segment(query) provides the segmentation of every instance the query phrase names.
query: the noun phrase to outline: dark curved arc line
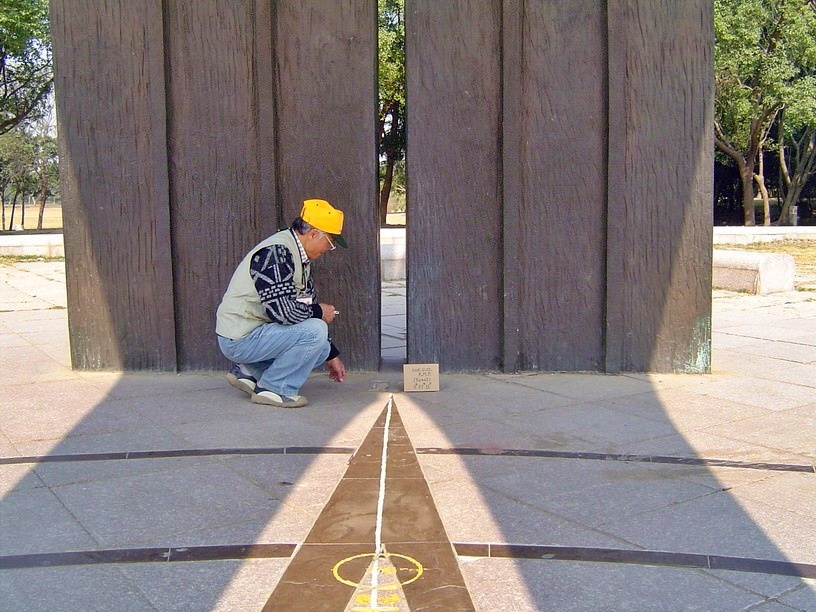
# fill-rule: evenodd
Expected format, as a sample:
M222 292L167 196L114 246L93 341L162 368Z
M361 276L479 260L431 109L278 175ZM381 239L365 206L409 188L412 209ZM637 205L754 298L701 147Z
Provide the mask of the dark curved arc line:
M452 543L458 556L536 560L551 560L662 566L682 568L729 570L751 573L792 576L812 579L816 577L816 564L742 557L658 551L493 543ZM198 546L173 548L166 547L78 551L57 553L40 553L0 556L0 569L17 569L106 564L172 562L282 558L290 558L298 545L290 543Z
M556 458L664 464L712 467L723 467L769 471L778 471L808 473L816 473L816 465L772 463L768 462L750 462L710 458L651 455L625 454L527 449L487 449L475 447L454 447L448 448L430 447L416 448L417 454L480 456L521 457L530 458Z
M304 446L300 447L266 447L195 449L177 449L142 451L127 451L104 453L84 453L32 456L8 457L0 457L0 465L94 461L114 461L136 459L181 458L234 455L289 455L348 454L353 454L356 449L349 447Z
M0 556L0 569L15 569L104 564L139 563L226 560L236 560L256 558L290 558L297 544L285 543L274 544L222 545L180 547L164 547L121 549L93 550L52 553L36 553L4 556Z
M554 560L665 566L687 568L724 570L775 575L795 576L805 578L816 578L816 564L755 558L645 550L637 550L535 545L506 544L452 543L458 555L467 556L537 560Z

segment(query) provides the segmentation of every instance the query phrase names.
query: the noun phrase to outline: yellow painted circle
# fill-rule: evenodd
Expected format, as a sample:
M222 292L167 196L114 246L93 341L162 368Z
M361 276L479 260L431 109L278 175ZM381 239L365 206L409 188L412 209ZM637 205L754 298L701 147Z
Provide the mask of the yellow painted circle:
M393 557L404 559L416 567L416 576L405 582L398 585L382 585L378 586L378 590L392 590L396 589L400 586L404 586L410 584L418 579L423 574L424 570L423 566L415 559L409 556L387 552L382 555L389 559ZM341 559L332 569L333 576L341 583L357 588L357 587L372 588L368 586L353 582L342 577L339 571L341 566L351 561L362 558L380 556L376 553L365 553Z

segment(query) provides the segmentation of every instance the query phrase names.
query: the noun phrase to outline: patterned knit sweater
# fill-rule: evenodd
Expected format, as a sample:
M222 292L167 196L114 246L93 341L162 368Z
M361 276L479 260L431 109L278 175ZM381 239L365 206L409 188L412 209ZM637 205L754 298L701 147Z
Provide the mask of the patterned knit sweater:
M301 293L301 298L311 298L311 305L297 300L297 294L294 283L295 263L291 251L283 245L275 244L258 250L253 256L250 263L250 274L262 304L271 321L286 325L296 324L311 318L322 318L322 309L318 303L314 283L308 271L310 264L306 258L305 252L301 252L306 280L306 287ZM332 342L328 360L340 354Z

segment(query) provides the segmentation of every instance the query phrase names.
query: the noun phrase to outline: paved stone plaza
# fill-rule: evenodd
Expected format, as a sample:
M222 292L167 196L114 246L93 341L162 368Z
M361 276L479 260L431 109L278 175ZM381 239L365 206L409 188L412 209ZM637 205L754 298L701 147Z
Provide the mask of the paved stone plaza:
M712 374L704 375L500 374L442 375L440 392L403 394L399 363L404 357L404 282L383 285L383 372L351 374L341 386L316 372L304 388L311 405L294 411L253 405L218 373L153 373L77 372L70 370L62 263L0 264L0 341L3 392L0 403L0 609L9 610L260 610L270 601L289 567L315 549L304 584L321 584L359 608L370 595L371 570L363 562L349 581L353 555L342 547L371 542L377 517L375 460L388 439L392 452L379 475L385 479L381 536L390 556L383 558L382 601L401 609L448 609L457 572L466 587L465 597L477 610L816 610L816 292L793 292L763 297L717 291L714 297ZM303 610L338 609L335 601L304 588ZM394 432L376 444L391 397ZM451 567L441 556L447 550L458 563Z

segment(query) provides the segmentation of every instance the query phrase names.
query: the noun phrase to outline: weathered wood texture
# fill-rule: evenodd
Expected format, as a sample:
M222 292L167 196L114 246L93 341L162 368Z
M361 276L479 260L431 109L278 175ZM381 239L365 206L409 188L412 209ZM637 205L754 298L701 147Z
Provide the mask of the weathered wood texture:
M575 370L600 370L603 356L604 278L606 181L606 110L605 89L606 71L604 49L606 17L603 5L595 0L574 0L570 2L524 2L523 23L522 101L517 113L521 117L523 138L522 159L523 191L520 199L518 280L520 307L520 369Z
M346 362L357 368L377 370L380 362L380 309L379 222L377 211L376 105L377 97L376 70L377 54L376 31L376 2L372 0L319 0L305 4L299 0L275 1L275 49L278 97L276 130L278 142L278 190L284 223L289 223L299 212L303 199L317 197L327 199L345 212L344 233L350 248L329 253L313 264L318 300L334 304L341 313L332 326L331 333Z
M234 268L250 247L297 216L303 198L324 196L346 212L346 232L351 249L329 254L315 265L320 297L337 305L342 313L332 330L349 368L377 369L379 362L379 285L375 125L376 103L376 3L372 0L323 1L304 8L300 2L141 0L128 3L53 3L58 110L62 148L63 189L73 364L79 368L172 369L222 368L225 364L214 337L215 311Z
M180 369L210 368L223 360L214 338L215 312L235 266L251 247L277 228L279 214L274 196L273 95L271 55L271 20L268 3L255 0L236 2L191 2L167 0L165 13L169 167L178 360Z
M622 332L619 347L610 346L610 350L620 350L619 362L623 371L709 371L710 363L713 149L713 8L710 0L619 0L620 28L610 29L610 36L624 38L614 46L626 50L620 64L610 67L610 81L624 77L624 83L609 86L624 98L616 104L624 113L610 117L610 122L625 122L615 133L625 137L610 143L610 154L622 158L621 191L609 195L608 224L617 228L610 236L621 242L610 246L610 271L608 283L616 283Z
M53 1L51 7L59 127L69 323L73 366L90 369L174 369L176 364L167 169L162 11L160 0L121 3L117 0L85 2Z
M488 369L501 367L502 358L502 226L500 161L501 55L501 3L496 0L406 1L408 197L407 244L408 286L407 294L408 362L438 362L446 370Z
M713 60L711 0L628 0L553 2L510 0L407 0L408 158L408 357L411 362L439 362L443 370L607 370L707 371L710 366L710 316ZM83 2L52 1L61 151L70 328L74 366L82 368L169 369L221 368L226 363L215 348L214 312L235 265L252 245L296 216L304 197L325 197L345 211L349 250L329 254L315 264L319 296L342 311L332 332L350 368L375 369L379 366L380 300L376 146L376 2L372 0L287 0Z
M408 70L408 353L409 361L439 361L444 370L503 368L507 370L705 370L709 367L712 56L711 7L706 0L686 2L631 0L548 2L469 0L442 3L429 0L408 0L406 7Z

